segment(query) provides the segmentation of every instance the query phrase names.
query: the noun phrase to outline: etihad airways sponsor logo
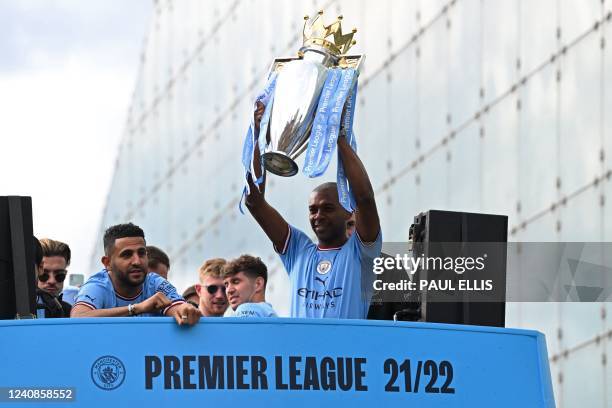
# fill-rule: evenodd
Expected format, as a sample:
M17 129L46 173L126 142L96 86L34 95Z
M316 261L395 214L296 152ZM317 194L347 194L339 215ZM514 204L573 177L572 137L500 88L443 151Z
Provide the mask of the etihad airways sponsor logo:
M298 296L308 299L313 300L328 300L338 298L342 296L343 287L337 287L332 289L325 289L319 291L307 288L299 288L297 291Z

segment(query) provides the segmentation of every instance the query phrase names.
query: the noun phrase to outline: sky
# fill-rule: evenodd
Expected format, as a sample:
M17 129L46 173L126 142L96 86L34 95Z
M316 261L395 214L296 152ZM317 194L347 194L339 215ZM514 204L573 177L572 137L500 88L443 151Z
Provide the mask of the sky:
M115 159L137 77L140 56L152 13L152 0L1 0L0 8L0 195L32 196L34 233L39 238L47 237L68 243L72 251L71 272L90 275L89 262L112 177Z

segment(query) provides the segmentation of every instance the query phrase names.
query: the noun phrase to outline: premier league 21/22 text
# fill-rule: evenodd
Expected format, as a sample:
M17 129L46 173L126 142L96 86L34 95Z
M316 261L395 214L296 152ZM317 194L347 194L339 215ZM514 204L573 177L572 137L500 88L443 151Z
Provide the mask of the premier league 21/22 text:
M187 389L250 390L334 391L369 391L368 375L384 378L384 392L391 392L454 394L453 379L454 372L452 362L445 360L441 361L387 358L382 364L368 364L367 359L362 357L302 356L276 356L272 357L239 355L229 356L166 355L162 356L148 355L145 359L145 389L162 389L166 390Z

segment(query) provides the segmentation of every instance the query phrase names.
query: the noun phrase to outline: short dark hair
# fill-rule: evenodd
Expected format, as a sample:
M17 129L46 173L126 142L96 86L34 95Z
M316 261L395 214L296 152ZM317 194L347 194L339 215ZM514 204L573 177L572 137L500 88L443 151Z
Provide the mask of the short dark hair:
M262 277L264 280L264 286L266 286L268 277L266 266L259 257L255 257L245 254L225 264L223 268L223 277L224 279L235 275L240 272L242 272L249 277L252 278Z
M117 239L129 237L141 237L145 239L144 231L138 226L131 223L121 224L114 225L110 227L105 231L103 241L105 255L109 256L114 248L114 244Z
M43 256L48 257L59 256L64 258L67 266L70 265L71 255L71 251L69 246L65 243L47 238L44 238L39 241L42 247Z
M337 193L337 183L335 182L326 182L319 185L312 190L312 192L314 192L333 191Z
M182 295L183 299L186 299L191 296L196 295L197 295L197 291L196 290L195 285L191 285L186 289L185 290Z
M159 248L155 246L150 245L146 246L148 258L148 264L149 268L156 268L160 263L164 265L170 270L170 261L168 255L164 251Z

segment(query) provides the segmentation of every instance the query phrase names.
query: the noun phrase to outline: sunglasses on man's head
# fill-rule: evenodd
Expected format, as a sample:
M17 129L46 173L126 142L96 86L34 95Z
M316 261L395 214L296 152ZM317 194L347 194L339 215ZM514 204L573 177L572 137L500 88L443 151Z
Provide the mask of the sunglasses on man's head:
M209 294L214 295L212 294L218 293L216 292L220 289L224 294L226 291L226 289L224 285L212 285L206 286L202 285L205 287Z
M55 280L60 283L64 281L66 277L67 273L66 271L52 271L51 273L54 273L55 277ZM38 276L38 280L42 282L47 282L50 276L50 272L46 271L39 275Z

